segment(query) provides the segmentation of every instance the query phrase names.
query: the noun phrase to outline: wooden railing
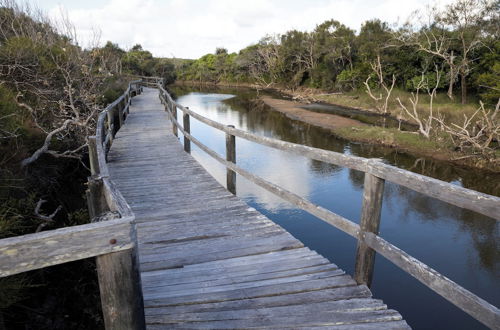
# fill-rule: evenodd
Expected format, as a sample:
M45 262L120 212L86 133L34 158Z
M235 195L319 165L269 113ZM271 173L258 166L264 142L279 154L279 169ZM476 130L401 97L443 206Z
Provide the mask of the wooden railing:
M87 194L91 223L38 233L19 236L0 240L0 277L2 277L91 257L96 257L96 262L102 308L106 329L145 329L142 293L136 248L137 244L135 220L134 214L121 194L110 179L106 161L106 157L115 135L127 117L132 97L141 92L141 80L130 82L126 92L103 110L98 117L96 135L88 138L90 163L92 175L89 179Z
M278 140L253 134L210 120L175 102L164 88L158 84L160 98L173 124L173 132L176 136L179 131L184 135L184 151L191 151L191 142L225 166L227 170L227 188L235 194L235 172L276 195L350 235L358 240L354 278L360 284L370 285L374 267L375 252L379 253L400 268L473 317L487 326L498 329L500 325L500 312L498 308L472 293L387 241L378 235L385 179L423 194L463 208L471 210L498 220L500 216L500 198L471 190L385 164L376 159L369 159L347 155ZM312 159L365 172L363 200L360 224L351 221L255 175L236 165L235 137L237 137L273 148L308 157ZM190 134L190 117L226 133L226 158L210 149ZM183 112L183 127L177 121L177 109Z

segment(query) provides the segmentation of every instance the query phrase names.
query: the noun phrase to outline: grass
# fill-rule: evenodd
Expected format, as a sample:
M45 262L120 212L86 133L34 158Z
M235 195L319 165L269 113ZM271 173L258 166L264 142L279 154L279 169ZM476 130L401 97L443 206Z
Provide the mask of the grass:
M470 116L479 108L479 103L476 99L472 97L469 103L462 105L457 95L454 100L450 100L445 93L438 93L434 99L433 110L435 117L438 113L445 116L445 122L450 123L459 123L463 122L464 114ZM377 103L363 90L359 90L343 94L316 95L314 96L317 100L349 107L357 108L376 111ZM400 98L403 104L412 112L412 109L410 101L411 93L406 91L394 89L388 103L388 111L394 116L400 115L405 119L412 122L411 118L403 111L396 98ZM425 93L420 93L418 110L424 118L428 116L429 112L429 107L430 97ZM375 91L373 95L378 95Z
M427 139L418 134L398 130L394 128L385 128L374 126L365 126L361 127L347 127L335 129L334 133L345 139L361 142L380 144L405 150L416 154L425 155L431 155L438 158L446 159L445 154L450 154L451 144L449 140L446 136L441 136L431 139Z

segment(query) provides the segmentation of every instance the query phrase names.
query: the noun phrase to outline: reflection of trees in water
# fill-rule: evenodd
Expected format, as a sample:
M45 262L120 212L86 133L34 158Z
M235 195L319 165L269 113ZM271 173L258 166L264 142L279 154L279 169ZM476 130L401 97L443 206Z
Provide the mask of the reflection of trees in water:
M428 223L437 222L441 224L445 221L449 222L453 222L455 227L461 232L469 234L479 258L482 267L486 269L495 275L500 271L500 227L497 221L468 210L460 208L427 196L404 187L394 184L386 183L384 196L385 204L398 209L391 212L397 216L399 221L404 221L411 218L417 219L422 223Z
M353 185L354 186L359 189L363 189L364 185L364 172L350 169L349 172L349 179L350 181Z
M333 175L335 173L342 171L342 167L335 165L315 160L311 159L310 158L309 166L312 171L317 174L323 177L329 177Z

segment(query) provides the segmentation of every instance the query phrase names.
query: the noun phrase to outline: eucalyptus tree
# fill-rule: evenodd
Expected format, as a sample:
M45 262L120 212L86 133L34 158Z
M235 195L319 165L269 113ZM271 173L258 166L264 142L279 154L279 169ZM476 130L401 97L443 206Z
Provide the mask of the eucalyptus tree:
M323 81L335 81L339 73L345 70L353 71L355 47L355 32L339 22L334 20L328 20L318 25L312 33L314 41L314 53L316 60L319 64L319 72L315 73L316 76L320 76ZM323 82L322 87L326 87Z
M462 104L466 104L467 94L467 79L472 69L473 64L477 61L475 52L483 45L483 39L485 28L489 25L488 19L498 19L498 0L459 0L447 6L445 11L437 18L452 30L457 41L459 51L458 68L461 84L461 98Z
M456 80L460 76L461 102L466 104L467 94L467 79L478 59L477 52L484 46L483 41L488 31L498 31L498 0L458 0L441 10L436 7L430 7L424 12L415 12L405 26L398 32L397 37L402 42L416 46L419 51L424 52L441 60L445 63L448 69L448 97L453 100L453 91Z

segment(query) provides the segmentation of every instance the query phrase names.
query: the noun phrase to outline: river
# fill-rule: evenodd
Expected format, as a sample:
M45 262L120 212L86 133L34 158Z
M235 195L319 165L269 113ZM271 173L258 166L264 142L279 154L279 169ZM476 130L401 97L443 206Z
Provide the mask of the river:
M500 306L500 225L497 221L425 196L400 186L386 182L379 235L495 306ZM204 116L249 132L286 141L358 156L383 159L386 163L489 194L500 195L500 175L453 166L449 163L414 157L389 148L353 143L335 138L329 131L295 121L254 101L257 92L249 89L218 89L175 86L171 88L177 97L177 101ZM364 174L359 172L280 151L237 138L236 156L238 165L315 203L357 223L360 216ZM485 327L382 257L377 255L372 288L373 295L383 300L391 308L398 310L414 329L480 329ZM356 240L307 213L294 207L237 175L237 195L255 208L286 229L310 248L318 252L349 273L353 275ZM225 155L225 137L223 133L192 119L191 131L194 136L221 155ZM221 184L225 185L225 168L192 144L192 154Z

